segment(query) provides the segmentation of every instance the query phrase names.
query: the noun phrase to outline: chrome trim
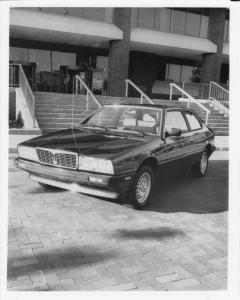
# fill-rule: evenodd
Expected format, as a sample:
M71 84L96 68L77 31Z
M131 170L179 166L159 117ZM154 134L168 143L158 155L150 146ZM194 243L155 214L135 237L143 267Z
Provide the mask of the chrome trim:
M64 168L74 170L76 170L78 166L78 154L74 152L63 150L58 149L54 149L42 147L36 147L35 149L38 156L37 149L50 152L54 155L57 154L62 154L60 153L66 154L70 154L75 156L76 158L76 166L74 168L65 166L46 163L39 160L38 161L41 164L47 165L60 168ZM38 158L39 159L39 155Z
M73 192L77 192L85 194L91 195L108 198L112 199L116 199L118 197L118 193L115 192L102 190L90 187L82 186L76 183L70 183L62 182L50 179L44 178L38 176L32 175L30 175L30 179L39 182L49 185L55 186L60 188L69 190Z

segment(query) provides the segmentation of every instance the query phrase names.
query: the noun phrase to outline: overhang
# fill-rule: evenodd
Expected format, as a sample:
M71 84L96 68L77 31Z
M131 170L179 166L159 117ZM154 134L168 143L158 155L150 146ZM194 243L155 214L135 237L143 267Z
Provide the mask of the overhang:
M11 9L10 16L10 37L15 38L35 40L49 42L65 43L75 45L81 45L93 47L99 47L108 48L108 41L123 38L123 32L118 27L113 24L102 22L82 19L73 17L49 14L24 10Z
M143 51L154 53L160 55L177 57L181 58L196 59L200 59L202 53L216 53L217 49L217 46L209 40L205 38L201 38L184 35L155 31L136 28L132 28L131 33L131 38L132 50Z

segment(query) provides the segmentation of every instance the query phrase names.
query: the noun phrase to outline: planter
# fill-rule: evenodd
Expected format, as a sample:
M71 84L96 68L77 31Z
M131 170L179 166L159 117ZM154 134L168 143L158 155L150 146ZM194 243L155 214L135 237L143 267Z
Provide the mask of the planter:
M37 129L9 129L9 153L16 153L17 151L17 145L22 142L38 136L42 135L42 131L40 129L36 128Z

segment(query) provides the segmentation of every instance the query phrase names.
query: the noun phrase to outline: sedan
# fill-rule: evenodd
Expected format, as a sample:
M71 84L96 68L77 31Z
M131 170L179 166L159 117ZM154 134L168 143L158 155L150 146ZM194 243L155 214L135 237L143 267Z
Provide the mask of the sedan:
M202 177L206 175L208 166L208 159L215 149L213 131L206 125L202 121L194 111L176 106L158 105L105 105L71 128L44 135L24 142L18 145L18 157L15 161L16 166L28 172L31 178L47 189L52 186L91 195L114 199L120 198L125 201L131 201L135 208L141 209L150 199L154 184L157 180L156 173L164 169L164 167L176 169L188 167L194 176Z

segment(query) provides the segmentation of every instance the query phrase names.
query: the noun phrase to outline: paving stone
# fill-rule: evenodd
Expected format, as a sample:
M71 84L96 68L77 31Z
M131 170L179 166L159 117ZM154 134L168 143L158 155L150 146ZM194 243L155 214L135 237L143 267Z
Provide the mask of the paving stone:
M56 192L42 189L36 183L29 180L27 174L21 171L16 172L13 164L9 172L9 183L10 187L9 200L8 278L8 290L49 290L53 291L72 290L86 291L97 290L153 290L157 291L174 290L221 290L227 287L228 222L227 203L227 162L210 161L208 177L201 180L193 179L187 175L167 183L160 182L153 194L152 202L141 211L109 201L89 196L62 191Z
M199 281L197 279L191 278L188 278L180 280L174 282L174 284L178 289L180 289L178 288L183 289L187 287L193 286L199 284Z
M178 280L179 279L180 279L179 275L176 273L171 273L173 274L168 274L160 276L156 278L159 282L160 283L166 283Z

